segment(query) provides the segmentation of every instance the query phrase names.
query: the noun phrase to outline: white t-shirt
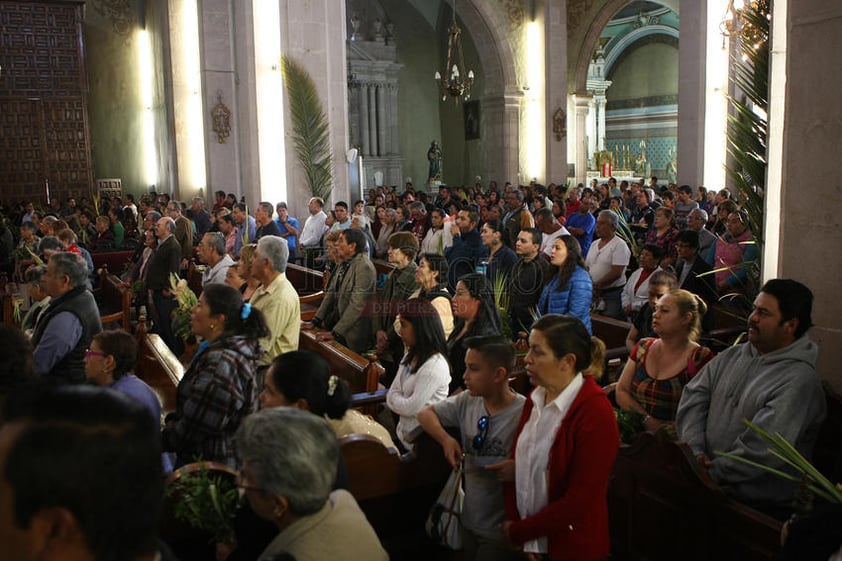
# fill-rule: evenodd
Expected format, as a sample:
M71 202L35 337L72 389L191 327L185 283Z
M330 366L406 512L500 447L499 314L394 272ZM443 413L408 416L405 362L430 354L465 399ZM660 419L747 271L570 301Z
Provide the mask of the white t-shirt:
M560 237L566 235L571 235L567 229L562 225L559 230L551 234L543 234L542 244L540 249L543 253L549 257L551 257L553 245L555 240Z
M626 284L625 269L628 265L631 254L630 250L627 245L622 239L615 235L604 247L600 248L600 244L599 240L595 240L591 245L585 261L590 275L593 281L596 282L608 274L614 265L623 265L623 271L620 276L607 286L600 287L605 288L622 287Z

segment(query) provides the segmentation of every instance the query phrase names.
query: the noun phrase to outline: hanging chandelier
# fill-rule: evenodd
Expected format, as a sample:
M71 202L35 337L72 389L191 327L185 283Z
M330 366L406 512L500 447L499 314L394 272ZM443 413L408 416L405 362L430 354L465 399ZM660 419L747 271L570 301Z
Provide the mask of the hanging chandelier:
M448 31L447 60L445 73L446 77L442 77L441 72L435 71L435 79L439 87L442 101L446 100L449 95L457 101L461 97L467 101L470 97L470 93L474 80L474 70L468 70L466 77L462 77L466 69L462 47L461 35L462 31L456 23L456 0L453 1L453 19ZM458 52L458 61L453 58L455 48Z
M719 26L723 39L723 49L725 45L725 40L732 37L739 37L742 50L757 50L768 43L768 26L759 25L756 18L763 18L768 21L772 19L768 0L729 0L727 6L726 13ZM741 58L745 61L749 55L744 51Z
M738 35L743 26L741 10L744 8L744 4L743 0L729 0L727 6L725 15L719 26L721 34L725 37L730 37Z

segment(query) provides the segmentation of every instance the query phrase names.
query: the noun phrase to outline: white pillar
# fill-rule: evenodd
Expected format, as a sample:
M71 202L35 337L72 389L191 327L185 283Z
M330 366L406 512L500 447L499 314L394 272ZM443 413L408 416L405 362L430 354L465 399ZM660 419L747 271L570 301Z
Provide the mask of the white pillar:
M592 116L594 112L591 108L594 104L593 97L585 95L575 95L576 141L576 176L577 182L586 183L587 171L587 163L590 156L593 152L589 144L593 143L593 134L586 140L585 135L587 128L587 120L593 120Z
M606 121L605 115L606 109L606 101L605 92L595 94L595 101L597 117L597 138L598 150L605 150Z
M596 121L597 115L596 104L592 96L587 96L585 99L587 103L586 112L586 125L585 134L587 137L587 142L588 150L587 154L588 160L597 150L597 125Z

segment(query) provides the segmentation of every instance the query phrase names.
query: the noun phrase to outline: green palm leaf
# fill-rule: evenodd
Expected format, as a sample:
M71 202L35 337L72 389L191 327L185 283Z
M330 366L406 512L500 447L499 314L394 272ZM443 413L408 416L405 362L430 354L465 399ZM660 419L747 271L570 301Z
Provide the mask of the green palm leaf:
M728 118L727 149L734 162L733 167L726 170L736 189L736 195L741 205L749 215L749 227L759 246L759 251L762 255L765 183L767 163L766 158L766 146L768 130L767 120L761 115L768 113L769 43L769 0L761 0L747 4L741 12L744 26L738 39L739 47L732 54L731 67L734 84L743 95L739 97L728 96L731 112Z
M324 111L315 85L308 72L299 64L285 54L282 58L282 72L288 96L290 113L293 125L292 138L297 159L305 175L311 196L320 197L327 201L330 196L333 185L333 173L329 131L329 121Z

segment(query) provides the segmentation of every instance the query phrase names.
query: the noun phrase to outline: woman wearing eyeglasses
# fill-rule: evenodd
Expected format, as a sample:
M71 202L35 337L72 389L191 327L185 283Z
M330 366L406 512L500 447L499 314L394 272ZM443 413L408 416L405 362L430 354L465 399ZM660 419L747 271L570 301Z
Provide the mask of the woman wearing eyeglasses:
M144 382L135 376L132 372L137 363L138 344L131 334L121 330L107 330L101 332L93 337L90 347L85 354L85 374L87 379L100 386L105 386L125 394L139 401L148 408L156 422L160 424L161 412L161 406L158 398L154 391Z
M406 450L412 450L412 442L422 430L416 418L417 414L426 406L443 400L447 397L450 380L450 368L445 357L447 351L442 325L437 312L429 301L417 298L399 304L400 337L403 341L406 351L387 395L386 402L388 408L400 417L395 432Z
M542 317L533 326L529 340L530 348L525 361L528 376L535 388L526 401L516 434L513 449L514 481L505 485L507 520L502 529L511 542L522 547L530 560L596 561L607 557L610 550L606 496L608 481L619 446L619 434L613 410L603 391L590 376L582 373L590 367L595 345L581 321L574 317L551 314Z

